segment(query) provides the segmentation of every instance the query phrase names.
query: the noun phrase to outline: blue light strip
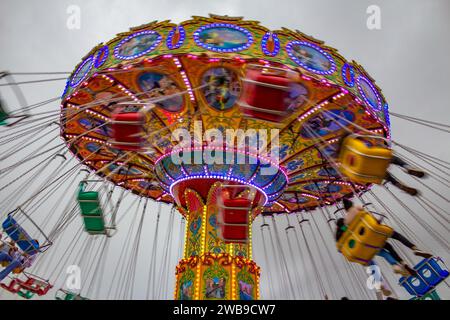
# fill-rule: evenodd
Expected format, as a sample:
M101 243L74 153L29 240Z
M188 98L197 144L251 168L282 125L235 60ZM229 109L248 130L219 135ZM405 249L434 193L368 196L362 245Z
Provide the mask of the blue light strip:
M93 56L91 55L83 61L83 62L77 69L72 77L70 82L70 86L75 87L79 85L86 77L87 75L91 70L93 66ZM79 76L78 75L82 69L87 63L89 63L89 67L85 72L79 79L79 80L75 82L75 78Z
M275 56L279 53L280 47L280 43L278 37L276 33L267 32L263 37L261 41L261 47L264 54L271 57ZM269 39L271 36L275 45L274 49L272 52L268 51L267 47L267 43Z
M344 82L347 86L352 87L355 85L355 75L353 66L347 63L346 62L342 68L342 78ZM351 79L349 82L347 79L347 70L349 70Z
M387 102L384 107L384 114L385 122L389 130L390 129L391 129L390 117L389 112L389 108Z
M265 206L268 202L268 196L262 189L255 185L248 183L249 182L242 179L240 179L231 177L231 178L225 176L217 175L196 175L192 176L179 179L170 185L170 193L175 200L175 198L173 192L173 188L179 183L183 181L185 181L197 179L219 179L228 181L237 182L246 185L248 185L256 189L261 192L261 193L264 197L264 202L263 206Z
M108 57L109 53L109 49L106 45L99 49L99 50L96 55L94 62L94 64L95 68L98 68L102 66ZM99 59L102 54L103 54L103 56L99 61Z
M366 77L362 76L358 76L356 80L357 85L359 92L361 96L368 106L371 106L374 110L378 111L382 111L381 98L378 92L374 86ZM375 95L378 103L377 106L372 105L372 104L367 97L362 89L361 82L362 81L363 81L367 83Z
M224 180L233 181L253 186L262 192L267 196L267 202L269 203L278 199L282 195L284 190L288 183L288 179L285 172L279 168L277 174L272 176L269 182L263 186L260 186L253 182L253 180L257 175L256 173L252 179L246 179L238 175L234 175L232 170L233 166L232 165L222 173L211 173L208 169L208 165L205 164L201 165L203 172L198 172L194 174L188 174L189 170L185 168L183 174L177 177L173 177L166 173L166 169L163 163L176 151L172 150L171 152L162 156L156 161L155 166L157 168L156 172L156 176L161 183L168 182L167 179L171 180L170 184L171 184L170 190L164 189L172 194L172 185L182 181L193 179L208 178ZM276 190L272 190L272 186L275 180L280 178L284 176L285 180L282 186ZM189 151L196 151L194 149Z
M186 33L184 27L182 26L175 26L169 33L166 42L166 46L171 50L177 49L181 47L181 46L184 42L186 37ZM177 30L178 29L180 36L179 40L176 44L172 44L172 40Z

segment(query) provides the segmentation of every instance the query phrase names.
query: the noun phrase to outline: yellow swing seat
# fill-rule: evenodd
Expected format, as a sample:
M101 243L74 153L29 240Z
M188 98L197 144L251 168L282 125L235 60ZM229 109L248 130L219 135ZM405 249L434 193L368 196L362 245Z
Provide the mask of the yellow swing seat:
M361 138L385 139L380 136L372 136L350 135L344 139L339 155L340 171L343 174L353 181L359 183L364 184L368 183L381 184L385 177L393 155L392 150L386 147L376 146L368 146Z
M337 249L345 256L348 261L359 263L365 266L371 260L372 260L379 250L383 248L388 238L391 237L394 231L391 227L381 224L368 212L362 209L355 217L345 231L337 243Z

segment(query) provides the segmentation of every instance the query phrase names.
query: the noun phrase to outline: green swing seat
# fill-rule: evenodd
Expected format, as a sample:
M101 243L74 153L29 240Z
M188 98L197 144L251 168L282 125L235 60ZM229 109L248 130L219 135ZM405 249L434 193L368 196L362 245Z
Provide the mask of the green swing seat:
M81 295L71 292L63 290L59 290L56 295L55 298L57 300L71 301L74 300L88 300L90 299L81 296Z
M95 191L84 191L84 183L80 183L80 190L78 194L78 202L81 210L81 214L84 221L85 229L89 234L93 235L102 234L106 234L104 215L101 206L99 198L99 193Z
M7 124L6 120L9 118L9 115L3 107L1 101L0 102L0 126L8 125Z
M432 290L434 291L429 292L426 294L420 297L415 297L410 300L441 300L439 294L435 291L437 290Z
M18 291L17 294L23 298L28 300L29 299L33 298L35 294L36 293L34 293L30 291Z

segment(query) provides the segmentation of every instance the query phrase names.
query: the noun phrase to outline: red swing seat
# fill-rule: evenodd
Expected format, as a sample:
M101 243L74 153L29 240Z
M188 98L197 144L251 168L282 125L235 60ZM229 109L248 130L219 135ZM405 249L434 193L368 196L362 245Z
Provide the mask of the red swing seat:
M27 275L27 280L25 281L18 279L21 289L24 289L40 296L47 294L49 290L53 287L49 282L44 280L38 279L29 275Z
M11 293L16 294L20 291L21 287L20 283L18 279L12 279L8 285L4 283L2 283L0 284L1 288L2 288L6 290Z
M278 69L270 67L267 69L248 69L243 80L243 95L239 103L242 111L245 117L254 118L266 121L278 123L282 121L288 114L290 85L291 81L288 77L286 71L278 72L272 71Z
M30 292L37 295L41 296L47 294L48 292L53 286L47 281L39 279L27 274L26 276L27 278L26 280L22 280L17 278L12 279L8 285L1 283L0 286L11 293L16 294L20 291Z
M244 198L231 198L228 191L223 190L221 193L222 201L218 205L219 209L218 220L220 238L226 243L247 243L249 235L249 211L251 210L252 202L251 200Z
M112 118L112 131L113 141L111 141L113 148L128 151L138 151L142 150L143 141L144 141L143 137L145 136L144 125L145 117L143 113L139 112L130 112L126 113L113 113Z

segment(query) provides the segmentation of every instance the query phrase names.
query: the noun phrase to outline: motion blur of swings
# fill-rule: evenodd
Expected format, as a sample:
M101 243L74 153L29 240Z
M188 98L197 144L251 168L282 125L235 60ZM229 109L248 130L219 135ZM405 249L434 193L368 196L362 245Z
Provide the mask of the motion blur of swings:
M420 194L418 190L405 184L391 174L388 169L391 164L399 167L408 174L415 177L422 178L426 177L425 172L412 166L396 155L393 152L389 147L386 139L379 136L372 136L348 133L339 139L339 144L337 152L339 156L340 168L341 172L353 181L359 183L371 183L380 184L389 182L401 190L412 196L416 196Z
M3 233L0 236L0 263L4 269L0 271L0 281L1 281L11 274L20 274L26 269L32 267L39 253L44 252L47 248L51 246L51 242L38 226L34 222L20 207L9 214L2 224ZM16 219L18 217L22 219L22 220L30 222L29 225L34 227L45 239L45 243L42 245L27 232L22 225L18 223Z

